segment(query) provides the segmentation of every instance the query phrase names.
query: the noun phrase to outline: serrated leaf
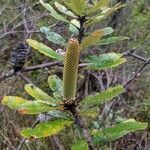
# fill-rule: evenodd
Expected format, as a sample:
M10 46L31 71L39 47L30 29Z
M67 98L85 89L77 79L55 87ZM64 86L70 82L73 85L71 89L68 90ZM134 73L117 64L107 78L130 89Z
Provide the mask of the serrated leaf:
M116 67L125 62L127 61L125 60L127 59L123 58L122 54L116 53L106 53L108 54L103 54L97 57L98 56L90 56L86 59L84 61L89 63L88 67L85 68L87 69L96 70L105 69L112 68Z
M104 7L106 7L110 2L110 0L101 0L97 2L92 8L87 11L87 14L95 13L97 11L103 8Z
M48 81L50 88L55 94L56 95L61 96L59 97L63 96L63 85L62 81L58 76L54 75L50 76L49 75Z
M57 109L56 107L52 107L46 104L41 103L37 101L30 101L20 97L14 96L4 96L2 102L3 104L8 106L8 107L12 109L16 109L22 114L38 114L46 112Z
M30 138L41 138L51 136L58 133L59 132L66 127L71 125L73 122L72 120L68 119L59 119L55 120L42 123L38 125L35 128L31 129L33 128L28 128L21 131L21 135L24 137L29 139Z
M84 14L85 6L85 0L70 0L70 3L74 9L74 10L78 15L82 16Z
M138 122L133 119L129 119L129 120L123 122L114 126L114 127L105 128L100 131L101 130L96 130L92 133L94 137L94 143L97 145L105 144L105 142L113 141L118 139L129 133L134 132L139 130L143 130L147 128L148 124L149 123L146 123Z
M98 15L93 16L85 22L84 27L86 28L96 24L97 23L98 23L103 20L107 18L109 15L113 13L119 9L124 7L125 5L121 3L119 3L115 4L112 8L106 7L107 8L102 8L102 12L99 14L98 12Z
M78 141L74 141L76 142L72 145L71 150L88 150L89 149L88 146L87 142L84 140L76 140Z
M124 92L125 90L122 85L117 85L117 86L109 88L107 90L92 96L90 96L86 98L80 103L85 104L88 106L98 106L103 104L109 101L113 98Z
M44 103L52 106L56 106L58 104L55 104L55 102L54 98L50 97L49 95L44 92L39 88L32 84L26 84L25 86L25 90L34 98L38 101L42 103Z
M81 43L81 45L82 51L91 46L97 45L97 44L102 37L112 33L114 30L112 28L108 27L100 30L97 30L93 32L88 36L83 39Z
M65 37L63 37L57 33L55 32L53 32L47 27L44 26L40 28L40 31L45 34L47 39L52 42L59 45L64 46L66 46L66 40L63 38Z
M62 15L58 14L50 4L43 2L43 0L39 0L42 5L49 11L51 12L50 15L56 19L67 23L70 23L69 20L68 20L64 17Z
M78 17L74 15L73 12L69 11L67 8L56 1L55 0L55 5L60 12L68 16L75 18L76 18Z
M27 39L27 43L36 50L37 50L41 53L51 58L59 60L63 60L63 56L60 55L53 50L49 47L45 45L44 44L39 42L35 40L29 39Z
M81 16L84 15L85 5L85 3L86 5L85 0L77 0L79 1L75 0L62 0L64 3L66 5L75 13Z
M110 37L102 39L98 42L98 45L106 45L115 43L120 42L125 40L129 40L131 38L127 37L122 36L118 37Z

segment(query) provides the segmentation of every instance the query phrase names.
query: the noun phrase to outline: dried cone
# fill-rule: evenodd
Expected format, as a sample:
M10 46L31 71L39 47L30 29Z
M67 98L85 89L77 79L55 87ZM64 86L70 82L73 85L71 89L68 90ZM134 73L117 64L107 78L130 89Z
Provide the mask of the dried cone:
M77 39L73 38L71 38L68 44L65 56L64 68L63 75L63 82L64 90L63 99L66 100L74 100L76 95L77 78L78 70L78 65L80 49L79 43Z

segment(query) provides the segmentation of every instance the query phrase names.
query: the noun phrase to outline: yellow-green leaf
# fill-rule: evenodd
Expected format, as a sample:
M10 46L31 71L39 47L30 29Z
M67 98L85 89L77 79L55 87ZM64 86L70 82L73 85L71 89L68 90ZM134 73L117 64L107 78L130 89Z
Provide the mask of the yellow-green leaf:
M109 27L99 30L97 30L93 32L88 36L83 39L81 43L81 45L82 51L91 46L97 45L99 41L102 37L112 33L113 31L113 29Z
M124 92L125 92L125 90L122 85L117 85L117 86L109 88L107 90L97 94L93 96L90 96L86 98L80 103L85 104L88 106L98 106L103 104L109 101L113 98Z
M63 56L60 55L53 50L49 47L45 45L44 44L32 39L27 39L27 43L36 50L37 50L41 53L51 58L59 60L63 60Z
M70 2L72 6L73 7L75 12L79 15L82 16L84 14L85 6L85 0L70 0Z
M33 97L38 101L42 103L48 104L52 106L56 106L54 98L50 97L49 95L44 92L39 88L32 84L26 84L25 86L25 90Z
M26 138L41 138L51 136L58 133L60 131L66 127L71 125L73 122L72 120L68 119L59 119L55 120L42 123L38 125L35 128L31 129L33 128L28 128L21 131L21 135Z
M16 109L22 114L38 114L51 111L52 110L58 109L56 107L52 107L46 104L41 103L37 101L30 101L20 97L14 96L4 96L2 100L2 103L12 109Z
M96 117L98 113L98 107L89 108L88 106L82 109L81 110L79 113L81 115L87 117Z

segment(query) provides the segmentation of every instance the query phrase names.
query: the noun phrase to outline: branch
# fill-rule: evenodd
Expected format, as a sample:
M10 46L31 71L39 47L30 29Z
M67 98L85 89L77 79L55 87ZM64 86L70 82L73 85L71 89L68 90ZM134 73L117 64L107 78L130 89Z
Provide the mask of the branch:
M32 83L30 79L25 76L20 72L17 72L17 75L27 83Z
M21 74L21 73L26 72L35 71L41 69L48 68L46 67L58 66L56 65L60 66L64 66L62 65L64 64L58 61L56 61L54 62L46 63L38 65L33 66L25 67L21 70L20 69L19 73L16 73L22 78L23 78ZM17 74L12 70L5 75L0 76L0 82L1 82L9 78L14 76L15 75ZM79 68L83 68L87 66L89 64L85 63L81 63L83 64L79 64Z
M94 150L94 148L92 138L84 122L82 118L78 113L78 112L75 107L72 107L70 110L70 111L72 114L75 120L75 123L79 125L79 126L82 130L82 134L88 144L90 150Z
M146 62L149 60L145 58L138 55L134 53L136 51L134 50L130 50L128 51L123 53L123 56L127 56L132 57L141 61ZM150 62L149 63L150 65Z

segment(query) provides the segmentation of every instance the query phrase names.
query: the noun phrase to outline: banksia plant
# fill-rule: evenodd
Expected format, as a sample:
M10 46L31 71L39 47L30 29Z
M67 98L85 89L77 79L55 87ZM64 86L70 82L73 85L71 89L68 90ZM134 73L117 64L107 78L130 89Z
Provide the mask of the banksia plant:
M63 98L66 102L68 100L72 101L70 100L75 100L76 95L77 79L78 69L78 65L80 49L79 43L77 39L73 38L72 37L69 41L66 52L64 64L63 79L63 83L64 89L63 87L64 91Z
M85 0L62 0L62 3L55 2L55 8L48 3L46 3L42 0L39 2L49 11L51 16L60 21L62 21L69 25L69 29L72 34L71 37L75 35L79 39L72 38L67 42L66 38L52 31L47 27L40 27L41 31L49 41L54 43L66 49L65 56L58 53L56 51L40 42L32 39L28 39L27 42L31 47L54 60L58 60L57 64L64 64L63 73L63 80L55 75L51 75L48 79L49 86L52 94L49 95L33 84L29 84L25 85L25 90L29 95L33 97L33 100L28 100L21 97L13 96L4 96L2 100L3 105L7 105L10 109L17 109L20 114L40 115L44 115L49 117L51 119L42 121L38 118L40 123L33 128L28 128L21 131L22 136L28 139L41 138L57 134L66 127L70 126L73 124L77 124L79 128L78 128L81 135L75 138L71 150L90 150L99 149L110 141L116 140L131 132L146 129L148 125L147 123L138 122L133 119L129 119L113 126L114 127L101 128L101 120L97 121L96 127L87 128L85 123L83 117L93 117L92 123L96 120L100 112L100 106L111 100L126 91L123 85L118 85L106 89L105 91L91 95L80 100L76 100L77 90L77 80L79 61L79 54L92 46L99 46L122 41L128 39L127 37L104 37L110 35L113 31L112 27L108 27L96 30L91 33L84 33L85 29L99 22L113 12L124 6L120 3L119 3L112 7L108 7L109 0L94 1L94 3L90 4ZM114 68L126 62L123 54L111 52L111 53L102 54L97 56L86 56L80 59L80 63L84 63L84 70L88 70L97 71L105 69ZM100 12L100 14L96 14L96 12Z

